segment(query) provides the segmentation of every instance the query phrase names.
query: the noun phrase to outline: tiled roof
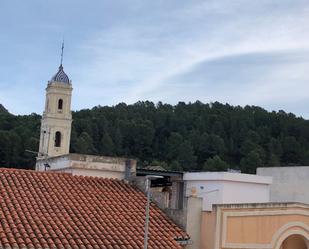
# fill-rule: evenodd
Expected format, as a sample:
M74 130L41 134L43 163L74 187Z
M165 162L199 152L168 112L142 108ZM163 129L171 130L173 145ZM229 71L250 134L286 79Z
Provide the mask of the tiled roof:
M74 176L64 173L41 172L11 169L0 169L0 248L45 248L69 248L76 249L85 248L130 249L143 248L144 227L146 198L144 194L132 186L122 181L95 177ZM176 240L188 239L188 235L178 227L158 208L152 203L150 214L149 239L149 248L158 249L182 248Z
M184 172L181 171L169 170L166 169L161 166L148 166L141 168L142 167L137 168L137 174L144 174L153 173L161 175L163 174L168 175L170 173L172 176L173 174L176 175L181 176Z
M168 171L166 169L161 166L157 165L159 166L154 166L150 165L152 166L147 166L142 169L146 169L149 170L162 171Z
M59 67L58 72L52 77L51 81L54 81L63 83L70 84L70 82L69 78L65 72L64 72L62 64Z

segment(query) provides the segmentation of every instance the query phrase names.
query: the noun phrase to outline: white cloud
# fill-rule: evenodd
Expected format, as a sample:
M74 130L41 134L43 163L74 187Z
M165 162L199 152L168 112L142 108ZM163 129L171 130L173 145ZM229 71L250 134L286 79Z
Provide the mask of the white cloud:
M267 0L254 1L242 0L235 1L223 0L200 0L186 1L179 0L175 1L124 1L120 4L116 3L102 4L98 1L93 7L87 5L87 11L82 11L83 6L79 5L74 13L84 13L83 19L85 23L78 23L79 19L75 16L68 16L68 22L58 22L49 16L44 22L49 33L42 34L55 39L53 35L72 29L68 36L72 50L66 58L70 75L73 80L74 91L73 102L74 110L96 105L115 104L121 101L130 103L143 99L171 102L184 99L188 101L199 99L203 101L216 100L245 104L263 103L271 108L276 103L291 102L293 97L289 96L293 83L300 89L305 88L308 76L303 74L304 64L299 64L296 57L287 66L269 63L261 72L259 63L251 65L252 72L246 79L251 81L247 86L243 85L240 92L235 90L236 86L226 86L224 82L230 80L226 72L222 71L221 81L215 82L218 86L214 89L202 89L197 86L193 76L188 76L200 63L219 61L226 58L255 53L272 54L282 52L305 51L309 49L309 5L307 1L297 0L283 0L279 2ZM298 90L296 86L293 96L300 100L307 98L306 91ZM187 74L186 84L178 84L170 80ZM280 90L276 96L267 94L280 86ZM291 74L299 76L291 79ZM14 80L18 84L22 84L20 80ZM33 23L36 17L30 16ZM0 94L0 102L4 100ZM256 67L257 73L252 69ZM234 70L238 70L235 65Z
M288 9L284 9L279 12L268 10L268 1L248 5L243 1L237 1L233 3L229 1L211 1L207 2L200 2L187 8L177 8L169 14L171 22L178 21L171 24L167 24L158 20L146 23L142 26L117 26L98 35L99 37L88 39L96 52L93 61L94 81L113 81L118 79L133 81L128 87L128 93L124 101L133 102L149 97L153 91L164 87L165 81L174 75L180 74L202 61L213 60L220 57L257 52L270 52L297 49L307 49L309 40L308 33L308 9L301 5L290 13ZM212 23L213 27L205 25L205 32L198 26L191 26L192 30L185 30L186 38L182 39L183 34L172 33L176 30L182 25L187 28L187 23L194 25L204 21ZM166 33L165 29L169 30L172 34L167 39L161 35ZM216 19L219 17L224 18L225 22ZM102 75L102 71L109 74ZM189 40L190 35L195 36ZM193 19L187 21L188 17ZM254 12L258 9L258 14Z

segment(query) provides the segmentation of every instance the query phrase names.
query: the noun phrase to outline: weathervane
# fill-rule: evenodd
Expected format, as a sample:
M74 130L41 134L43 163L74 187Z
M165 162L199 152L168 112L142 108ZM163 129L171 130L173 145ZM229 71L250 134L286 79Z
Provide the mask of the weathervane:
M63 39L62 46L61 51L62 49L61 54L61 64L62 66L63 59L63 55L64 45L64 41Z

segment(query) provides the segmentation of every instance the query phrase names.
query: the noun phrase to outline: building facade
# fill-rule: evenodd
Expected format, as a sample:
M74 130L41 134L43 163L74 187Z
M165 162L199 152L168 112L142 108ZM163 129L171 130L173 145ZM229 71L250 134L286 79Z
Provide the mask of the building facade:
M305 204L293 203L257 203L255 204L227 204L215 205L212 212L202 212L201 217L201 235L200 246L195 248L206 249L309 249L309 206Z
M184 185L183 191L184 199L183 209L179 210L164 209L164 211L190 235L191 243L185 248L190 249L309 249L309 206L306 204L287 202L271 202L270 191L272 184L272 177L237 173L221 172L188 172L183 174L182 181ZM157 171L156 174L164 175ZM297 183L297 177L293 179ZM176 213L182 216L175 216ZM178 211L173 213L169 211Z
M58 71L52 78L48 83L46 90L45 108L43 113L41 122L40 139L38 158L44 158L68 154L70 146L71 126L72 120L71 107L72 85L70 80L66 73L64 72L62 64L61 64Z

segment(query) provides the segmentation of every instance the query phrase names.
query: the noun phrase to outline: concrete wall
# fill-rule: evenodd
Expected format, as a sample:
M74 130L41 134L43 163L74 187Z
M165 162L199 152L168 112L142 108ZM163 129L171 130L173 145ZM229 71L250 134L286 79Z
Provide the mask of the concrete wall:
M164 211L168 216L170 218L174 221L175 225L176 224L183 229L186 230L187 222L187 210L185 209L164 209Z
M203 201L201 198L191 197L187 199L187 217L186 232L189 234L192 241L192 244L185 247L188 249L201 249L200 244L201 240L200 235L201 237L202 217L202 205Z
M186 182L186 196L195 196L203 199L203 211L211 211L213 204L248 203L269 202L270 198L269 193L269 186L271 183L271 178L245 174L222 172L200 172L198 173L184 173L184 179Z
M125 178L126 165L126 161L129 160L131 167L131 174L135 176L136 168L136 161L131 159L120 158L114 157L108 157L98 156L79 154L69 154L67 155L53 157L45 159L39 158L36 164L36 170L41 171L45 170L44 164L48 164L50 167L45 169L47 170L63 172L70 173L74 175L80 175L89 176L110 178L123 179Z
M270 185L266 184L247 183L241 182L230 182L228 181L224 183L223 190L223 198L222 203L228 204L235 203L265 203L270 201Z
M298 202L305 203L309 204L309 166L304 166L300 167L281 167L257 168L257 174L263 176L269 176L273 177L273 183L270 187L270 200L273 202Z

